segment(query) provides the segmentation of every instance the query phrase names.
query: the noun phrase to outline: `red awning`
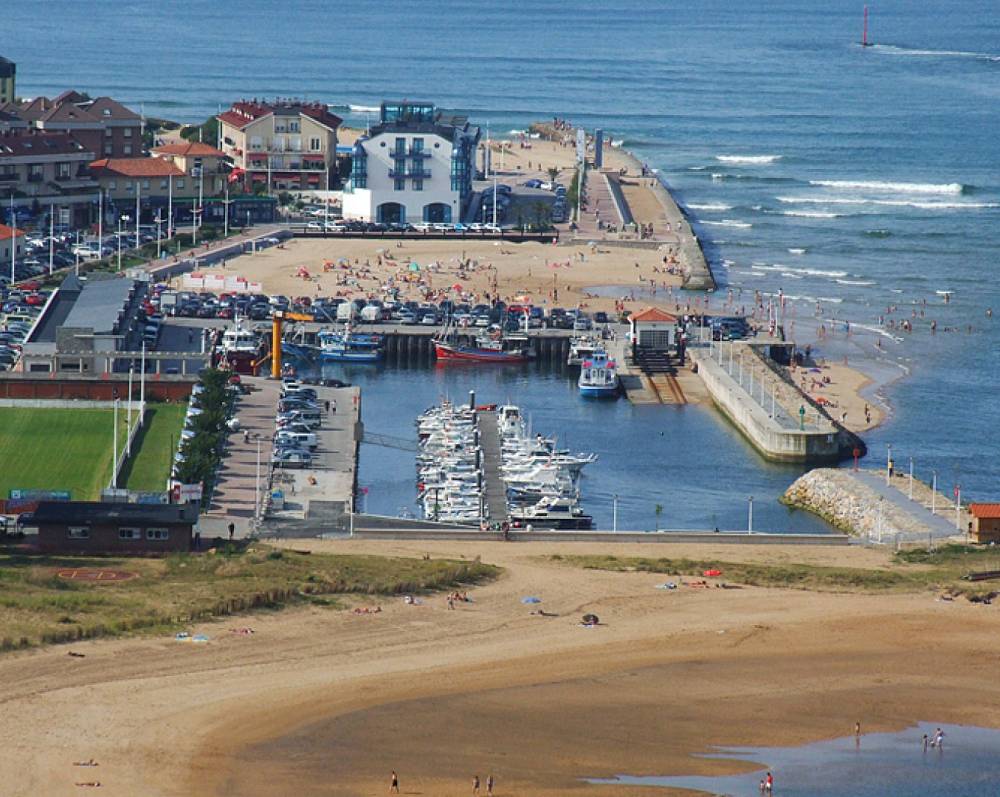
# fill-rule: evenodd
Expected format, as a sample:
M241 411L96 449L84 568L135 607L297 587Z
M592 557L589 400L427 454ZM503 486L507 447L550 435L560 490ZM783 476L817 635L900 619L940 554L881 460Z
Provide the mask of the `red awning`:
M320 175L308 175L307 180L311 183L319 183L320 181Z
M252 153L248 156L251 161L263 160L267 160L267 153Z

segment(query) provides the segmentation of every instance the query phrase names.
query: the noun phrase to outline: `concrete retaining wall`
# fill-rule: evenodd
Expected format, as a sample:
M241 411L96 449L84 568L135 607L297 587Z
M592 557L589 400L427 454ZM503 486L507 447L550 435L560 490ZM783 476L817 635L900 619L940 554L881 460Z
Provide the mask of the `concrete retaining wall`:
M529 532L510 532L508 541L517 542L633 543L680 543L741 544L846 545L850 541L847 536L834 534L783 534L771 533L666 531L652 532L562 531L536 531ZM479 541L503 541L503 535L495 532L430 530L424 529L356 529L353 535L357 538L376 540Z
M840 447L836 429L830 426L819 431L802 431L786 429L776 421L716 362L711 358L710 350L689 349L691 356L698 364L698 373L715 403L762 455L771 460L788 462L837 461L840 455Z

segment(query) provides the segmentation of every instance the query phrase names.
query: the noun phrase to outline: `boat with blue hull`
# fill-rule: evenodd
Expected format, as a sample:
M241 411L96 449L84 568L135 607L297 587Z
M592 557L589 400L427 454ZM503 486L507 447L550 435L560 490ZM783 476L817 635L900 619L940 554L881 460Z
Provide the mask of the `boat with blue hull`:
M382 356L381 341L378 336L370 335L355 335L348 326L343 332L325 330L320 332L317 336L319 359L324 362L378 363Z
M588 359L582 361L578 385L581 396L597 398L611 398L619 396L620 381L616 370L617 366L614 360L609 359L607 352L601 348L597 348Z

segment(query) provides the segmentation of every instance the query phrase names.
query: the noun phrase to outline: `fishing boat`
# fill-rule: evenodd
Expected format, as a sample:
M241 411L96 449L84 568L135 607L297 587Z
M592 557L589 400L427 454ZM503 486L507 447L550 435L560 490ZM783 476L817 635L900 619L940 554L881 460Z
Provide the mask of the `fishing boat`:
M357 335L348 326L342 331L324 330L317 334L320 360L326 362L376 363L381 359L381 342L377 336Z
M602 349L596 349L591 358L581 363L581 371L578 381L578 385L581 395L589 397L617 397L619 390L619 379L616 369L616 362L609 359L607 352Z
M239 374L250 375L254 374L254 363L260 359L260 343L257 335L250 329L244 325L240 319L236 319L232 325L224 331L221 343L221 351L222 357L228 368Z
M583 361L591 358L598 345L597 340L591 336L587 335L575 336L571 339L569 353L567 359L567 365L572 366L577 366L581 365Z
M454 339L449 339L444 332L441 337L434 339L435 352L438 362L476 362L499 363L522 363L528 361L529 353L525 337L505 338L500 331L494 333L479 336L470 343L461 343Z

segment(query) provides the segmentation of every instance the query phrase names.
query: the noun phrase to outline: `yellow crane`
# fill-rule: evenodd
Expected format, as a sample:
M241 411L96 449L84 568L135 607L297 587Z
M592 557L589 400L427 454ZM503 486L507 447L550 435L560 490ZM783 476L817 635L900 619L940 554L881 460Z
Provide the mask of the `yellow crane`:
M272 334L270 358L271 362L271 377L281 379L282 365L282 351L281 344L283 336L283 322L288 321L313 321L314 319L312 315L287 311L281 311L275 310L272 317ZM266 357L254 365L260 366L266 361Z

